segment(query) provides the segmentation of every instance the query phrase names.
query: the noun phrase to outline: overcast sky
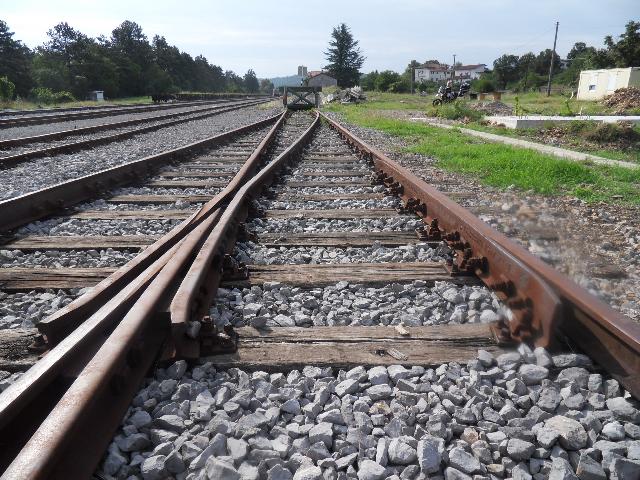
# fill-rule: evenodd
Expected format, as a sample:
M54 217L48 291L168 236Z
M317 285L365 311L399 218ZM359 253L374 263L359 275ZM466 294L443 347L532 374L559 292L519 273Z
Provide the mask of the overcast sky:
M170 43L194 56L204 54L210 62L242 74L252 67L260 78L295 74L297 65L307 65L311 71L325 66L324 54L332 28L342 22L349 26L367 58L362 71L392 69L401 72L411 59L424 60L435 59L451 64L453 53L464 64L485 63L489 65L503 53L521 54L530 51L538 52L552 46L555 21L559 21L558 52L563 58L575 42L580 41L600 47L606 34L620 35L629 20L640 20L640 0L385 0L324 0L320 1L266 0L163 0L147 1L125 0L0 0L0 18L6 21L17 38L34 48L46 41L46 31L63 20L89 36L107 35L124 20L132 20L141 25L150 40L156 34L164 35Z

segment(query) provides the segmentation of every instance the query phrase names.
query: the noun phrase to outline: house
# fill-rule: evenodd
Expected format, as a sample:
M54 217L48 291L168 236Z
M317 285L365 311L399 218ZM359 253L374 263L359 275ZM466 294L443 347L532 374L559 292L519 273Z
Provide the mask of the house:
M486 64L466 65L458 65L453 68L447 64L435 63L425 63L425 64L415 68L415 82L426 81L432 81L441 82L452 78L453 75L454 80L474 80L480 77L486 70Z
M415 72L414 77L416 82L425 81L443 81L450 78L450 73L449 66L445 64L435 63L427 63L415 68Z
M474 65L458 65L454 67L454 79L459 80L474 80L480 78L481 74L486 71L486 64L478 64Z
M337 86L337 80L325 72L319 71L311 71L308 76L306 80L306 84L311 87L322 87Z
M612 93L617 89L629 87L640 87L640 67L630 67L628 68L618 68L581 71L580 75L577 95L577 99L582 100L599 100Z

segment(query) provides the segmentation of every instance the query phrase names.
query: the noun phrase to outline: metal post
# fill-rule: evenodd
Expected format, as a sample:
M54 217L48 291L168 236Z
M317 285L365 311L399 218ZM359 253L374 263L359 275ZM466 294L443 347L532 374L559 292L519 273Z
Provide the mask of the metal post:
M452 73L452 80L455 80L455 70L456 58L456 54L453 54L453 58Z
M547 96L550 96L551 90L551 83L553 71L553 67L555 55L557 38L559 22L556 22L555 34L553 48L551 55L549 71L547 90Z

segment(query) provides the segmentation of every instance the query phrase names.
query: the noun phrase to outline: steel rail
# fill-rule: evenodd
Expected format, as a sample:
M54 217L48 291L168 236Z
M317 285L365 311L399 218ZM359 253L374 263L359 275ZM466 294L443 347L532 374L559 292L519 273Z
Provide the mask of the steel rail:
M207 108L208 112L186 118L182 118L171 120L154 125L136 128L122 132L104 136L99 138L83 140L56 146L42 148L4 157L0 157L0 169L5 169L34 158L89 149L97 146L132 137L137 135L188 122L203 119L265 102L262 100L252 100L245 102L237 102L229 106L227 105ZM187 113L171 114L172 117L188 115L193 114L188 112Z
M156 253L143 271L117 291L113 282L103 286L108 292L101 307L55 347L39 362L0 396L0 439L11 439L10 453L0 454L3 467L12 462L1 478L70 478L90 476L143 377L170 333L168 319L161 312L164 298L177 287L183 271L208 233L217 222L225 202L259 166L260 156L270 144L285 117L284 113L226 188L187 220L151 247ZM69 369L73 379L83 367L87 376L105 376L88 391L85 379L78 377L68 389L70 381L57 390L55 379ZM73 425L71 432L60 435L60 422ZM50 412L53 406L51 394L57 403L56 409L45 419L40 411ZM38 412L37 420L34 424L24 410ZM16 437L25 441L17 442L17 450L26 445L20 455L16 458ZM41 422L37 431L45 437L31 436ZM35 454L37 461L24 460ZM87 445L87 436L96 440ZM49 400L44 409L41 399ZM87 407L83 410L78 407L79 403ZM92 358L94 350L101 353ZM80 448L84 455L76 455ZM77 309L66 309L68 314Z
M102 190L110 189L123 184L129 183L151 172L155 169L173 159L219 143L239 134L268 124L276 120L279 114L264 120L183 146L120 165L96 172L79 178L73 179L16 197L0 201L0 232L9 230L49 215L54 212L93 197Z
M358 152L373 161L380 180L402 197L408 207L422 218L429 227L424 233L424 239L445 240L458 254L451 268L453 274L467 273L476 275L490 288L497 291L515 316L499 326L498 336L504 340L523 341L550 348L566 339L587 353L626 387L635 397L640 397L640 326L607 305L603 302L502 234L488 226L469 211L459 205L375 148L370 146L337 122L321 113L322 117Z
M245 218L249 201L259 193L261 189L270 184L277 173L285 163L299 152L318 126L320 117L318 113L311 124L299 138L266 166L254 177L238 190L236 194L225 209L220 221L215 226L186 274L170 305L171 325L174 339L183 339L182 344L186 343L184 334L190 321L200 321L207 315L209 307L216 295L222 276L222 267L224 255L232 251L239 224ZM198 358L201 353L200 347L191 341L189 347L184 346L176 348L182 358Z
M221 103L221 100L204 101L183 103L176 103L164 105L153 105L134 107L122 107L115 109L106 110L56 114L19 118L0 118L0 129L48 123L56 123L66 121L81 120L106 116L114 116L133 113L138 113L150 111L160 111L169 109L180 108L184 106Z
M35 143L42 142L64 138L70 136L97 132L117 128L146 123L158 120L165 120L185 115L195 114L213 110L217 110L241 102L234 102L224 103L220 102L213 105L186 111L174 113L167 113L143 118L105 123L97 125L71 129L31 136L0 140L0 150L31 143Z

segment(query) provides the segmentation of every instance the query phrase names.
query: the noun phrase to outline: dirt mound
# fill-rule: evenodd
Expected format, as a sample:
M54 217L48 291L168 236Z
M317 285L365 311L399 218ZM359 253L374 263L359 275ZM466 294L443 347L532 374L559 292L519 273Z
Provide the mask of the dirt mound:
M627 88L616 89L613 94L606 97L603 101L604 105L608 107L615 107L616 109L615 113L621 113L630 108L640 108L640 88L632 87Z
M482 102L476 103L469 105L472 109L491 115L513 115L513 108L510 106L499 101L495 101L493 102Z

